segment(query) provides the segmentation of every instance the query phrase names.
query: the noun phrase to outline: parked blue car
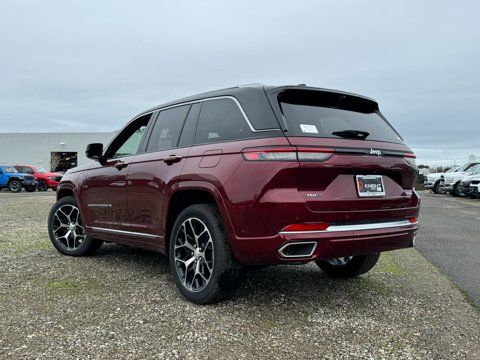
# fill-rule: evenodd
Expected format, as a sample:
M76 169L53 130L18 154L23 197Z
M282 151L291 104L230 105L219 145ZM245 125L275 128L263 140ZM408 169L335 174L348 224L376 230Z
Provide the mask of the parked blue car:
M32 192L36 190L37 183L34 176L29 174L21 173L16 170L14 166L8 165L4 165L0 164L0 191L4 188L8 188L12 192L17 193L21 191L24 187L27 192Z

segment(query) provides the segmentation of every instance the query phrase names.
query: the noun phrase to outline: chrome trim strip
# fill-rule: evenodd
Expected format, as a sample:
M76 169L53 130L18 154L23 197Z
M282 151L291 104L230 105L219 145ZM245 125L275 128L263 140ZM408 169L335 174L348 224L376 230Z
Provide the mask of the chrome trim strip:
M290 242L285 244L279 248L277 252L281 257L288 258L307 258L312 256L316 249L318 244L316 241L302 241L298 242ZM311 245L309 244L313 244L312 250L309 254L299 255L285 255L283 252L286 248L290 246L301 245L307 245L306 244Z
M126 231L122 230L105 228L95 227L90 227L90 229L96 231L107 232L117 234L129 235L136 236L152 238L158 238L162 236L160 236L151 234L136 232Z
M303 231L283 231L278 234L284 235L295 234L306 234L325 233L336 232L355 231L368 230L385 229L398 227L402 227L414 225L418 225L418 222L412 223L408 220L399 221L380 223L360 224L352 225L348 225L330 226L325 230Z

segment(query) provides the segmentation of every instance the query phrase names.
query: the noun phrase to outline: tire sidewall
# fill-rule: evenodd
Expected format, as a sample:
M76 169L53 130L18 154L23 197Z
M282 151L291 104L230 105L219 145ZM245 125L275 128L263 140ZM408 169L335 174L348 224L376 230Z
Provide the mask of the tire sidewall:
M38 182L37 187L38 191L46 191L48 190L48 186L46 182L42 180Z
M18 193L22 191L23 186L21 182L18 180L13 180L9 182L8 187L10 191L14 193ZM11 186L15 183L18 183L19 185L16 190L12 190Z
M61 199L56 202L52 208L49 214L48 221L48 231L50 239L53 245L58 251L64 255L73 256L81 256L85 255L89 252L93 245L93 240L87 235L84 241L81 246L74 250L70 250L58 243L53 233L53 226L54 216L56 212L61 206L68 205L72 205L78 208L77 202L74 197L70 196ZM83 227L85 225L82 223Z
M186 298L195 303L202 304L208 302L221 286L221 276L228 267L226 260L227 251L225 248L226 238L226 234L220 219L218 215L213 218L202 208L202 205L194 205L185 209L178 217L172 230L169 245L169 254L170 268L175 282L179 290ZM205 288L197 292L192 292L185 287L180 279L175 265L174 250L175 242L183 222L187 219L192 217L199 218L207 227L213 240L214 258L214 269L208 284Z

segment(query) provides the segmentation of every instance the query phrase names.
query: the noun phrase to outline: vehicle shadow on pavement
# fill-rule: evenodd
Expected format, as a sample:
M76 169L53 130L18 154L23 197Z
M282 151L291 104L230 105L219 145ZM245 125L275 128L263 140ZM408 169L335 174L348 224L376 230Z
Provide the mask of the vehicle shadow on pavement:
M348 306L348 302L354 302L357 310L364 304L369 307L372 300L380 295L383 297L388 296L391 291L382 278L369 274L353 279L329 278L313 263L303 265L284 265L270 266L255 270L249 270L245 272L242 285L231 300L245 302L253 304L264 304L272 301L272 298L283 301L297 303L309 303L317 307L321 304L335 307L341 304ZM176 290L170 271L168 257L158 253L146 250L119 245L107 244L100 249L96 257L100 258L110 266L127 267L133 277L137 271L141 274L149 274L152 278L161 278L163 282L167 279L169 290ZM168 289L159 287L157 291L164 291ZM179 299L185 301L181 295L177 293Z

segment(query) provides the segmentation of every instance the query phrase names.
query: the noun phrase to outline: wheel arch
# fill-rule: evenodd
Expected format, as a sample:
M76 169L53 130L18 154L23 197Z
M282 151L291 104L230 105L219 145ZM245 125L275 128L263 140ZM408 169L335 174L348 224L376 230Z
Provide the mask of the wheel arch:
M16 181L22 182L20 178L13 176L14 177L9 177L8 181L7 182L7 186L9 185L11 181L18 180Z
M56 194L57 200L57 201L63 198L68 196L72 196L76 198L74 199L77 199L77 195L74 189L73 184L69 183L62 183L61 186L58 186Z
M168 253L168 249L171 231L173 228L177 216L187 207L195 204L213 204L218 207L223 223L228 234L233 233L233 227L224 202L222 195L216 186L208 182L196 181L188 182L178 183L168 191L168 202L165 211L166 216L164 217L165 253Z

